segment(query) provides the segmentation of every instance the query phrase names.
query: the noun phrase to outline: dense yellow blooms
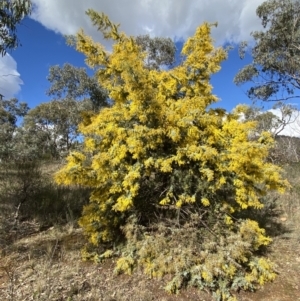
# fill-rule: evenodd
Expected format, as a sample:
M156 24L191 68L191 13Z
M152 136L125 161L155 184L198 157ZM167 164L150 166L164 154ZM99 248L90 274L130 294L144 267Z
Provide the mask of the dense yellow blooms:
M89 235L91 242L95 244L101 241L108 241L114 237L114 227L118 227L126 217L124 213L146 206L150 202L158 206L171 206L179 208L188 204L196 204L207 210L214 204L219 203L226 213L230 213L250 207L261 208L260 198L270 189L283 191L287 184L280 176L280 169L265 160L272 143L272 139L267 133L263 133L261 138L254 141L249 139L249 133L256 127L254 122L240 122L238 111L230 114L221 109L210 109L209 106L217 101L217 97L213 95L210 80L211 75L220 70L220 63L228 56L224 49L214 47L210 35L211 25L205 23L198 28L193 36L188 39L182 50L182 64L170 70L151 70L144 65L145 55L133 38L118 32L118 27L109 22L104 15L97 16L105 36L115 41L111 52L105 50L103 46L95 42L82 31L77 34L77 50L85 54L87 64L97 68L97 74L100 85L106 89L113 104L80 125L80 131L85 136L84 151L70 154L67 163L56 175L56 182L63 184L79 184L92 188L91 203L85 209L80 223ZM154 189L144 196L145 183L162 179L155 187L160 187L159 193ZM257 246L267 243L267 239L255 224L248 223L258 234ZM233 222L229 216L225 215L225 223L229 225Z

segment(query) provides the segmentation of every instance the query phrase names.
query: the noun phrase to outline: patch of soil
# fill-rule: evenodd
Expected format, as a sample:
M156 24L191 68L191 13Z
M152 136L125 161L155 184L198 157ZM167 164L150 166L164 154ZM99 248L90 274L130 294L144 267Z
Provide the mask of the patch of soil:
M43 232L38 232L31 230L35 227L31 227L30 235L21 235L13 242L0 250L0 295L2 301L50 300L57 301L128 301L149 301L153 300L170 301L213 301L211 295L207 292L202 292L192 288L183 291L177 295L169 295L163 290L164 280L150 279L139 271L131 276L125 275L115 276L114 271L114 260L108 260L102 264L95 264L88 262L82 262L80 256L80 249L85 241L80 229L70 227L60 228L51 228ZM293 237L288 238L278 237L274 242L269 257L277 263L278 276L274 282L267 284L262 288L254 293L244 292L237 294L238 301L300 301L300 240Z

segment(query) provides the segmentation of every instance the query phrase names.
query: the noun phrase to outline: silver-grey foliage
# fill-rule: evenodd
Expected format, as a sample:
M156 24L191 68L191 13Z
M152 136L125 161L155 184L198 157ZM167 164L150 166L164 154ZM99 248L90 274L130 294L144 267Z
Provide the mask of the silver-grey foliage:
M19 142L17 138L19 128L17 123L19 118L23 118L27 113L29 109L28 105L25 103L19 103L17 99L14 98L9 100L0 100L0 159L5 161L13 159L22 156L22 152L20 148L17 152L16 148L18 148Z
M174 64L175 60L176 48L174 42L169 38L162 38L158 37L152 38L148 35L140 35L135 38L138 45L142 47L143 51L147 52L146 63L147 66L152 69L157 69L162 66L170 66Z
M17 26L22 20L25 16L31 14L32 4L30 0L0 0L0 52L2 56L6 54L7 50L14 49L20 45L20 42L17 36Z
M22 128L23 134L28 137L28 144L30 141L38 147L41 155L52 158L57 159L65 157L69 151L73 150L79 145L80 135L78 130L78 126L82 119L82 113L91 110L91 104L87 101L77 101L73 99L63 99L61 100L54 100L40 104L28 112L24 119L24 124Z
M57 65L50 67L49 71L49 75L47 78L51 84L51 86L46 93L50 96L52 96L56 99L61 99L65 98L68 99L79 100L85 98L90 100L92 104L94 112L108 105L107 100L107 94L101 86L97 81L96 78L87 74L86 68L82 68L76 67L70 64L66 63L61 67Z
M253 83L247 93L251 100L274 101L285 101L289 99L300 97L299 89L300 89L300 0L268 0L259 6L256 12L261 21L264 30L260 31L256 31L251 34L255 41L255 45L252 49L253 62L239 71L234 80L236 84L240 85L249 82ZM241 57L244 57L246 44L244 43L242 47Z

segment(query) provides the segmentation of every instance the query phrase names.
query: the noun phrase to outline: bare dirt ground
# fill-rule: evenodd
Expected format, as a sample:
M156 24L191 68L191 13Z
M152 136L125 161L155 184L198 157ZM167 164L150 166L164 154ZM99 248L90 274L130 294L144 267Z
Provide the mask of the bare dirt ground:
M207 292L201 292L192 288L183 291L177 295L169 295L163 290L164 280L149 279L139 271L131 276L124 275L116 276L114 272L114 263L111 259L99 265L81 261L80 254L80 249L83 245L85 240L80 229L70 225L62 227L54 227L41 232L37 224L32 222L19 225L19 231L14 231L5 237L11 241L4 244L0 241L0 300L5 301L51 300L56 301L94 301L98 300L109 301L148 301L152 300L171 301L195 300L199 301L212 301L212 296ZM295 301L300 300L300 229L291 229L296 223L289 224L289 220L281 219L292 231L276 238L271 248L269 256L277 265L278 276L276 280L253 293L249 292L242 292L236 295L239 301Z
M3 206L0 209L0 301L27 301L31 300L46 301L146 301L154 300L167 301L213 301L211 293L190 288L182 291L177 295L168 295L163 288L167 280L150 279L141 272L137 272L131 276L123 275L117 276L113 273L115 264L112 259L100 264L82 261L80 251L85 242L82 232L76 225L76 221L72 220L66 225L53 227L46 229L37 222L31 220L13 226L8 219ZM278 275L274 282L267 284L255 292L241 292L236 294L238 301L300 301L300 167L290 165L285 169L293 189L282 196L278 201L280 214L277 221L287 230L275 235L267 256L277 264Z

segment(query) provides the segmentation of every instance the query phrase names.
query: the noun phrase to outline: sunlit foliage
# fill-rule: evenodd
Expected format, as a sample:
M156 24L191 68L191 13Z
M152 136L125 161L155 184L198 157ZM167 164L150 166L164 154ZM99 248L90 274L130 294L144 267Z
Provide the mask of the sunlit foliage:
M210 76L220 70L220 63L228 56L224 49L214 47L210 34L212 26L206 23L198 27L194 35L188 39L182 50L182 64L170 70L152 69L145 64L146 54L133 38L123 34L105 15L89 10L88 14L105 38L114 40L112 51L107 50L100 44L95 42L81 30L77 36L77 50L85 54L88 66L98 68L97 75L99 82L108 92L113 105L104 109L96 116L87 117L79 128L84 137L84 151L70 153L67 164L56 174L56 182L66 185L78 184L92 188L90 204L84 208L80 223L92 244L105 251L102 255L87 253L88 248L82 252L84 256L98 260L118 254L116 272L132 273L138 266L152 277L161 277L167 273L175 276L165 289L174 293L187 284L212 290L218 300L234 300L229 289L251 289L274 278L273 265L267 260L256 257L255 252L271 241L255 221L238 219L238 213L250 207L257 208L263 207L262 199L269 190L283 191L288 184L280 177L280 169L265 160L273 141L270 134L263 132L260 138L254 141L248 138L255 127L255 122L239 122L239 111L228 114L223 110L209 107L219 99L211 93Z

